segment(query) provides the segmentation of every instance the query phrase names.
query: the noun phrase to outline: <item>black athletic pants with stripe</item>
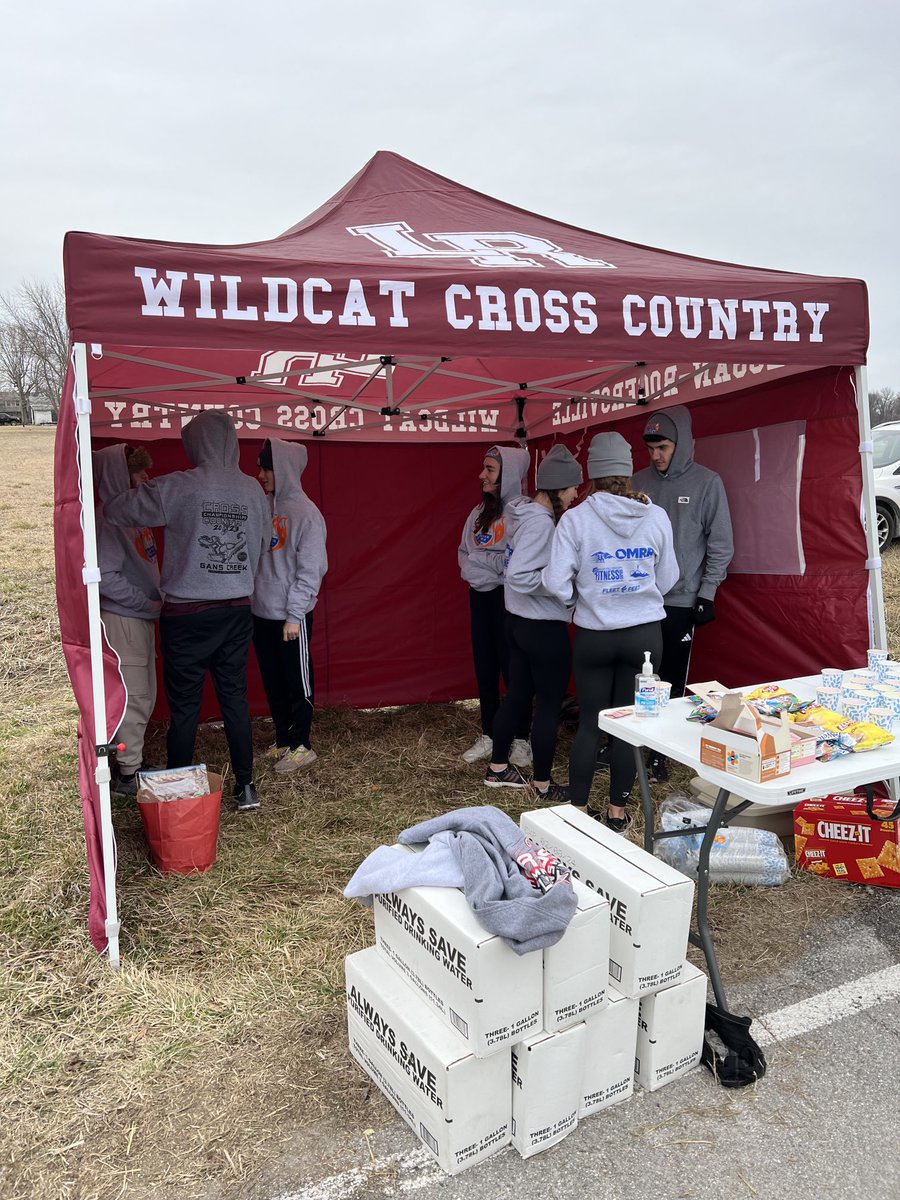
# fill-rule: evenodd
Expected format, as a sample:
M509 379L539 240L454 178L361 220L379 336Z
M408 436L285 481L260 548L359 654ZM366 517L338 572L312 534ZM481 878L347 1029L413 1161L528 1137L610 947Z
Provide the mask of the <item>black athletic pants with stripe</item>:
M274 723L276 745L294 749L302 745L311 749L310 736L313 713L314 681L310 649L312 632L313 615L310 611L300 623L298 639L291 641L283 641L283 621L253 617L253 642L270 711Z
M500 702L500 678L509 687L509 637L503 585L486 592L480 592L469 586L471 640L480 707L482 733L492 738L494 721ZM514 736L518 739L528 740L531 723L530 701L528 711L520 716Z

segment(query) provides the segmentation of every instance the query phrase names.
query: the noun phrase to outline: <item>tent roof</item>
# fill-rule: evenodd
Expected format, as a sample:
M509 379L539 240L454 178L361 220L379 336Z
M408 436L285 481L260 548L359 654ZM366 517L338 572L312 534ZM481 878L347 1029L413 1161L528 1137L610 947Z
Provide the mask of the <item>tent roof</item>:
M781 272L706 260L618 240L546 218L473 191L390 152L380 152L329 201L276 239L242 245L212 246L69 232L64 251L68 317L74 340L132 346L291 350L461 357L504 356L614 362L749 362L808 366L864 363L868 332L865 285L861 281Z

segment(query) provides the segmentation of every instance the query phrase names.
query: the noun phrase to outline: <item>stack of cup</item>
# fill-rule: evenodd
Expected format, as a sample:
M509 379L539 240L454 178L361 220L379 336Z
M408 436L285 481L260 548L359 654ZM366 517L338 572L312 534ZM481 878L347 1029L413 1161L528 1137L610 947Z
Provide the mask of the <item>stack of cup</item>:
M888 661L888 651L877 648L871 648L867 650L867 668L874 671L880 680L884 664Z

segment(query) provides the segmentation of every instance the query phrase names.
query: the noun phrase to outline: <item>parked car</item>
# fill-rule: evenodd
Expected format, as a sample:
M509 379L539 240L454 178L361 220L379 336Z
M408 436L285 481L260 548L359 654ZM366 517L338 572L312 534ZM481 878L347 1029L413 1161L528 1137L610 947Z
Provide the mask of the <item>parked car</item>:
M879 550L884 550L895 539L900 536L900 421L883 423L873 428L872 434L874 447L873 464L874 470L878 541Z
M21 418L12 414L0 412L0 425L21 425Z

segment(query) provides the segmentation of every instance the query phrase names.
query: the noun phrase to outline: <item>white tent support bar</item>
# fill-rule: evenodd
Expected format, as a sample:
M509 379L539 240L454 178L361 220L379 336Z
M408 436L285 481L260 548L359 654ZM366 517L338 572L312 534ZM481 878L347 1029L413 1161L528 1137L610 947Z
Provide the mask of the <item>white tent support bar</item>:
M74 391L81 495L84 563L83 575L87 594L94 719L93 739L96 746L107 746L106 703L103 669L99 584L100 577L97 548L91 449L91 407L88 386L86 345L77 342L73 347ZM99 792L109 965L114 969L120 966L119 937L115 872L116 855L112 824L109 783L110 773L107 754L99 754L95 776Z
M412 394L416 390L436 371L441 367L442 360L438 359L427 368L413 384L397 399L396 404L398 406L402 405ZM405 366L408 364L401 364Z
M869 572L868 602L869 614L870 645L874 648L888 649L885 618L881 561L878 548L877 520L872 459L872 441L868 399L867 375L865 366L856 366L853 381L856 394L863 488L862 503L867 544L867 565Z

